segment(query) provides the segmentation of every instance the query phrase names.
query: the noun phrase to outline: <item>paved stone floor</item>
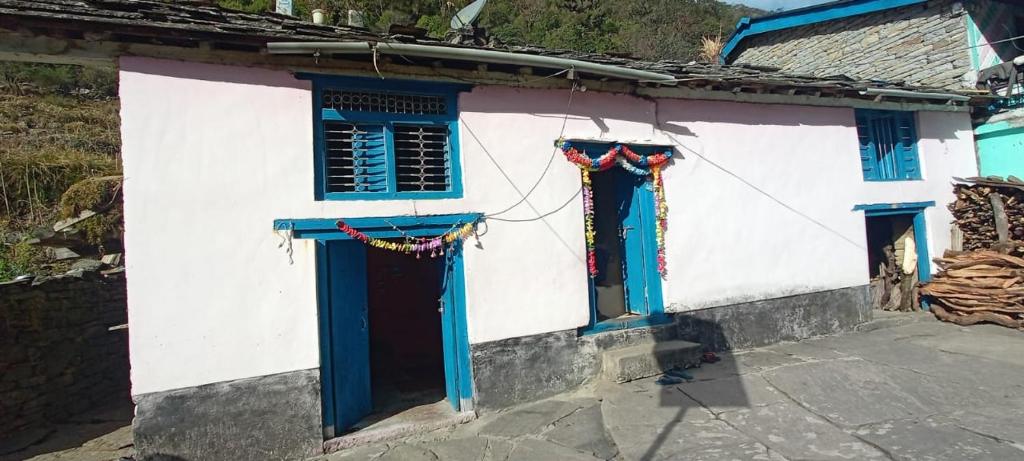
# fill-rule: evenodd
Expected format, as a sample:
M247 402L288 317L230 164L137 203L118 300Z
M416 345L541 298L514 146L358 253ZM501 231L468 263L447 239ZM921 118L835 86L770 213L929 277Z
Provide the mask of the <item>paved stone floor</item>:
M484 416L455 428L423 434L397 442L360 447L321 457L315 461L366 460L511 460L515 461L640 460L1015 460L1024 459L1024 333L995 326L963 327L937 322L927 315L895 315L867 324L859 332L723 355L720 362L692 370L695 381L660 387L651 378L620 385L597 383L574 393ZM130 431L122 425L84 443L53 445L60 438L48 437L48 445L35 445L32 451L0 458L41 461L117 459L130 453Z
M0 443L0 461L101 461L116 460L133 455L132 435L130 426L134 408L130 401L94 410L55 427L43 429L21 434L17 439ZM9 449L17 450L10 453Z
M878 319L858 332L724 355L721 362L693 370L694 382L659 387L652 378L619 385L600 383L575 393L489 415L453 429L424 434L398 442L361 447L321 457L319 461L360 460L510 460L514 461L637 460L871 460L1024 460L1024 333L994 326L960 327L935 321L930 316L905 314Z

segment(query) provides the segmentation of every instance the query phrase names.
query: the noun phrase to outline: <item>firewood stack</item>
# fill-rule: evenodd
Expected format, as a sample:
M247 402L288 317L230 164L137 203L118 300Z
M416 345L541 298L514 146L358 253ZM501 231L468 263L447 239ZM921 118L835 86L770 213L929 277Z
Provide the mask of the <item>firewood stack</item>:
M963 251L947 251L942 257L934 260L942 270L929 282L919 287L919 295L930 302L930 309L939 319L962 325L989 322L1017 329L1024 329L1024 233L1024 181L1011 176L1006 179L995 177L957 179L962 183L953 185L957 200L949 206L963 239Z
M939 319L962 325L989 322L1017 329L1024 329L1024 259L996 251L982 250L969 252L947 251L943 258L933 260L943 269L929 282L921 286L919 292L922 297L930 302L930 309Z
M960 179L964 183L953 185L957 200L948 206L963 236L963 250L970 251L1001 247L1011 254L1024 257L1024 181L1012 176L1005 180L995 177Z

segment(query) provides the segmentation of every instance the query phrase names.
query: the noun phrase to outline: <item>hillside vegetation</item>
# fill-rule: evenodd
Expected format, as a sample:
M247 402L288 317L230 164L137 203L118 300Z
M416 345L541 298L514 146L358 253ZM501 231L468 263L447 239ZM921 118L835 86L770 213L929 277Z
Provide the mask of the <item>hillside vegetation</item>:
M0 280L42 269L48 262L43 250L26 244L34 229L51 226L60 216L59 204L62 194L73 184L87 178L120 173L119 106L116 97L116 78L113 71L64 66L0 62Z
M761 15L764 11L712 0L490 0L484 9L478 25L487 28L489 34L502 42L510 44L527 44L589 52L605 52L622 53L649 60L664 59L690 60L697 58L701 36L728 36L740 17ZM308 19L313 8L323 8L328 14L328 23L346 24L349 9L362 12L370 29L384 31L392 24L416 25L428 30L431 36L442 38L448 30L449 21L456 11L471 1L464 0L295 0L293 14ZM253 12L272 10L274 0L217 0L221 6Z

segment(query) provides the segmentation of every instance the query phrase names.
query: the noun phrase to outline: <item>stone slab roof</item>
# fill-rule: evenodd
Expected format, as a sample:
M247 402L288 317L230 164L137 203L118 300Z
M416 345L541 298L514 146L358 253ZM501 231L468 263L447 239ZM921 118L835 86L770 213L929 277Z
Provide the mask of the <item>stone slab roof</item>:
M567 58L670 74L676 77L679 85L702 89L760 92L766 88L778 92L780 88L804 94L822 93L832 96L862 97L855 93L866 88L885 88L924 92L941 92L949 94L950 90L907 86L897 82L858 81L842 76L824 78L789 74L776 69L746 65L724 65L675 61L645 61L624 56L575 52L527 46L483 45L461 45L423 36L378 33L362 28L313 24L295 17L273 13L252 14L230 10L198 1L112 0L0 0L0 27L12 30L31 30L39 34L65 33L72 38L98 36L105 40L155 44L196 46L196 43L215 43L220 47L240 51L262 52L268 42L364 41L414 43L439 46L467 47Z

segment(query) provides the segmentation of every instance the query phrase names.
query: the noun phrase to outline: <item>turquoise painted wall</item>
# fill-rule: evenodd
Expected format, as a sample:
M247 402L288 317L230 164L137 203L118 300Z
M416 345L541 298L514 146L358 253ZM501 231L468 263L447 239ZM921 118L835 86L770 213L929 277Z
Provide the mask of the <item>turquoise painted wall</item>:
M1018 109L1019 118L1012 121L1002 121L978 126L975 130L975 136L979 160L979 168L981 176L999 176L1003 177L1011 175L1024 179L1024 110Z
M1024 100L1021 96L1023 92L1019 88L1014 90L1013 97L998 101L988 108L988 113L1000 114L1001 118L1008 114L1005 120L976 126L974 130L979 163L979 173L983 176L1014 176L1024 179ZM1007 2L988 0L974 0L967 7L969 14L966 19L967 32L973 70L984 69L1001 63L1005 59L1021 54L1013 41L990 46L987 42L1019 34L1018 26L1012 22L1013 14L1019 6L1012 6Z

